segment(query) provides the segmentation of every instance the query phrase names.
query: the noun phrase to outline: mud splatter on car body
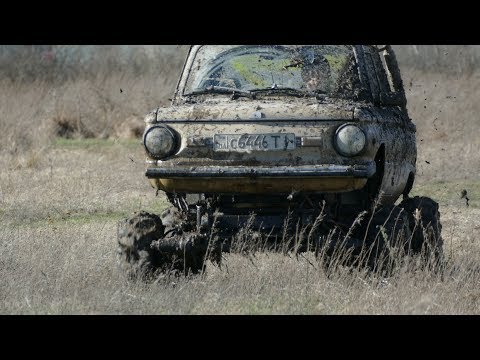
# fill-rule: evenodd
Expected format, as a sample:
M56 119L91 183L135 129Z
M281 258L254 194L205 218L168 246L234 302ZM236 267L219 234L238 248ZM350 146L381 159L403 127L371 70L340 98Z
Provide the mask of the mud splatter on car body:
M307 226L324 210L331 222L351 225L360 212L369 211L378 197L382 206L392 206L401 195L407 199L414 182L416 157L415 126L408 115L403 84L393 50L389 45L196 45L191 47L170 106L156 109L146 116L143 140L147 155L146 175L155 189L166 193L173 207L164 218L178 231L179 249L206 247L199 236L203 229L211 227L214 215L224 230L217 243L224 250L230 248L229 240L247 221L249 214L255 212L258 225L275 237L287 215L294 211L301 223ZM185 240L185 233L190 231L196 241ZM200 271L201 267L189 267L193 271ZM157 243L152 249L161 250Z
M168 192L204 192L205 184L214 182L208 190L220 193L252 193L300 191L321 192L351 191L362 188L369 177L381 175L380 187L386 202L393 202L407 189L415 174L416 147L415 142L415 127L408 116L403 88L398 74L398 67L386 65L392 62L392 52L389 47L379 48L372 46L353 46L351 52L358 76L360 90L364 96L341 97L297 96L280 93L274 89L269 93L256 94L255 99L241 97L232 100L233 92L225 94L214 92L188 96L189 86L195 67L221 57L223 52L235 50L241 54L254 54L258 46L223 47L193 46L190 52L171 107L158 109L146 117L147 129L157 126L167 126L175 132L179 143L175 153L161 160L149 159L147 174L156 188ZM283 151L263 151L259 149L220 151L215 148L214 139L223 134L239 135L278 134L294 134L294 146ZM353 124L361 128L366 135L367 143L361 154L351 157L341 155L335 148L335 136L338 129L347 124ZM384 151L382 169L377 169L375 161L380 151ZM237 77L242 78L246 72L245 67L254 61L250 58ZM268 171L281 169L285 172L271 177ZM307 177L299 175L306 169L310 170ZM234 138L230 144L234 146L239 141Z

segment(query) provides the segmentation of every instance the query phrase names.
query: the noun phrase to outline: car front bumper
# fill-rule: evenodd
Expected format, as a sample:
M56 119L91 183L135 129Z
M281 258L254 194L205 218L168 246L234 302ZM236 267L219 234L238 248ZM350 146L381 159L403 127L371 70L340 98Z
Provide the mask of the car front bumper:
M376 172L375 161L364 165L355 165L349 166L335 165L265 167L233 167L229 166L191 167L168 168L156 167L148 168L146 174L154 188L168 192L185 193L249 194L282 193L289 193L293 191L318 193L331 192L329 193L351 191L363 188L368 180Z
M326 165L304 166L285 166L271 167L239 166L235 167L229 166L220 166L198 167L197 166L176 168L170 167L151 167L146 170L146 176L151 179L213 178L248 178L252 179L261 178L299 178L322 177L341 177L368 178L374 175L376 170L375 162L371 162L365 165Z

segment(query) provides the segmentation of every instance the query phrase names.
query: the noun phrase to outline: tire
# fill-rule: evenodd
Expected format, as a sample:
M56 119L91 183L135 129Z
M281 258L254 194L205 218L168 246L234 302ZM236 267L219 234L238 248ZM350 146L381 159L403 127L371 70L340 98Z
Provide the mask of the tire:
M431 264L437 264L444 261L443 246L443 240L441 236L442 225L440 221L439 204L429 197L418 197L404 199L399 206L405 210L409 217L410 227L412 234L412 239L409 250L413 254L420 254L425 257L426 261Z
M155 242L152 246L155 250L161 271L187 275L203 273L206 267L206 258L213 260L217 259L222 254L218 255L218 246L213 248L209 247L209 237L205 234L196 231L196 222L174 207L170 207L163 212L160 216L165 228L163 238Z
M170 207L163 211L160 216L162 223L165 227L165 231L167 232L172 229L174 228L183 221L183 219L180 212L175 208L174 207Z
M405 244L409 241L411 234L408 217L404 209L393 205L389 205L378 209L375 213L365 217L363 224L359 229L360 233L364 235L364 241L361 250L356 252L357 264L363 264L368 266L371 270L390 273L402 260L404 254Z
M118 223L117 241L118 245L117 259L120 269L124 271L130 279L137 278L145 278L151 276L159 266L159 260L155 250L151 246L152 242L161 238L164 236L164 227L160 218L156 215L142 211L134 216L123 220Z
M178 274L182 273L186 276L190 274L197 274L205 271L205 260L208 248L208 238L200 234L189 232L182 232L173 229L167 232L164 238L155 242L153 246L155 249L161 271L166 272L172 272Z
M360 223L356 224L347 237L343 235L334 240L331 245L327 245L323 262L326 272L331 273L337 265L345 266L353 268L367 268L372 271L387 273L394 269L395 266L401 262L404 254L404 245L410 238L410 231L408 217L404 210L396 206L391 205L378 208L373 214L371 211L364 216Z

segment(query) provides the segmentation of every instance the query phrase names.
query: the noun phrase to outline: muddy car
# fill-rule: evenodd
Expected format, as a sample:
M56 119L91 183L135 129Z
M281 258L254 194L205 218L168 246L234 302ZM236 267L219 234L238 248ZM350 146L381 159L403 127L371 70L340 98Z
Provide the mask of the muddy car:
M382 252L398 246L409 253L419 253L425 248L438 259L442 253L438 204L427 197L408 197L414 183L416 158L415 127L407 112L405 94L396 58L390 46L355 45L197 45L191 46L170 107L157 109L146 116L143 142L147 156L146 176L157 193L164 192L172 206L159 216L142 212L118 223L119 262L131 273L175 270L195 273L203 271L207 259L220 263L222 253L249 246L235 246L235 241L242 233L251 247L262 242L263 247L299 252L322 249L328 258L341 246L350 250L351 259L364 258L374 268ZM399 205L394 204L402 195L403 199Z

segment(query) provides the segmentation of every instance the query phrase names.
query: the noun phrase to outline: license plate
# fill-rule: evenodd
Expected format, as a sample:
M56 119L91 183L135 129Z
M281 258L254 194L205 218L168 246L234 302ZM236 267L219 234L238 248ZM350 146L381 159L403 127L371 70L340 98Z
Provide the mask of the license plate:
M295 135L290 133L279 133L277 134L244 134L238 135L218 134L214 135L214 151L231 151L238 152L261 151L290 150L295 149Z

